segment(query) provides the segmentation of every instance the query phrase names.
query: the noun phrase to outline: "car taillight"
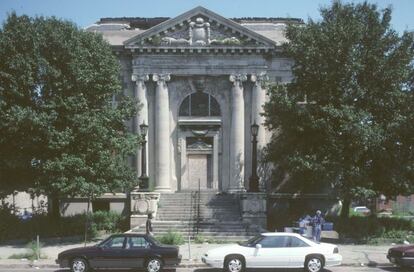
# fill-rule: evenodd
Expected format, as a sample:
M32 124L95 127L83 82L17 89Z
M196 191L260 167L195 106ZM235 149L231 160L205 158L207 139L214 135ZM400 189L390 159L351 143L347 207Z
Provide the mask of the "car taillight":
M339 251L338 247L335 247L333 251L334 255L336 252L336 254L340 252Z

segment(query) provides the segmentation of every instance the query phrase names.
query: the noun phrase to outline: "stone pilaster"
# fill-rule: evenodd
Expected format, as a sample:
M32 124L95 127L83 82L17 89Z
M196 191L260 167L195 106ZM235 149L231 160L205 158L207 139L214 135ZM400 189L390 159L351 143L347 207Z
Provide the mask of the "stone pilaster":
M244 191L244 147L245 143L244 138L245 131L244 130L244 105L243 82L247 80L247 75L237 74L235 75L230 75L230 80L233 84L232 90L231 115L230 142L230 185L228 189L229 192L235 192Z
M149 76L146 74L133 74L131 78L136 84L134 90L134 96L138 101L140 109L135 118L135 133L140 134L140 125L144 123L148 125L148 110L147 89L144 81L149 81ZM141 176L142 172L141 165L142 153L141 155L142 146L138 146L136 154L137 158L136 163L136 167L138 176ZM146 157L148 161L148 149L147 147L146 152L147 153L145 157ZM144 172L148 174L148 169ZM146 164L148 168L148 162Z
M164 192L171 191L170 178L170 138L169 115L170 117L169 108L169 98L167 82L171 79L169 74L153 74L153 81L157 82L155 93L155 158L156 162L155 175L155 191Z
M264 82L268 80L267 74L263 72L259 74L251 74L251 80L254 84L252 91L252 106L251 123L253 124L254 122L259 125L259 129L257 137L259 153L266 144L266 131L264 125L264 117L260 114L264 112L263 107L266 101L266 90L264 87Z

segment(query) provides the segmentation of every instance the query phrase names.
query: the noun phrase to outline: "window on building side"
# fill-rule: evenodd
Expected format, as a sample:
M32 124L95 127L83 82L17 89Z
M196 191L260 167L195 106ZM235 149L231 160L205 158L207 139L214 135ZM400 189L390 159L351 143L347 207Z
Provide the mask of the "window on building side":
M210 95L206 93L201 92L197 92L191 94L185 98L180 107L179 115L182 116L220 116L220 108L218 103L216 99Z

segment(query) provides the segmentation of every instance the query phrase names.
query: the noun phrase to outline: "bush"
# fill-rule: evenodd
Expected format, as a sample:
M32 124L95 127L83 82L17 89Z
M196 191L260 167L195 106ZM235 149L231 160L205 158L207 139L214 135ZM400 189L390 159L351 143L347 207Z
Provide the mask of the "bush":
M179 245L184 244L184 239L181 233L176 232L169 230L167 233L157 238L161 243L171 245Z
M100 231L104 231L107 233L121 232L124 228L122 227L126 224L125 223L126 218L120 214L115 212L109 211L110 212L98 211L97 212L89 214L88 217L89 215L90 228L99 232Z
M38 235L42 238L41 239L54 237L77 236L84 236L86 215L85 214L77 215L55 219L51 218L46 215L34 215L31 220L22 221L5 209L0 209L0 214L1 218L0 223L0 241L11 240L15 239L32 240ZM128 218L114 212L97 212L88 215L89 225L88 232L88 236L90 239L96 237L100 231L108 233L121 232L127 229Z
M358 242L363 242L374 241L380 239L389 239L400 240L402 236L407 236L411 230L413 230L414 226L413 222L404 219L394 218L379 218L372 216L368 217L351 217L347 219L335 218L327 218L327 221L333 221L335 230L339 233L340 237L344 239L352 239Z
M194 243L199 244L201 244L205 242L209 242L207 241L209 240L204 237L200 235L198 235L194 237Z

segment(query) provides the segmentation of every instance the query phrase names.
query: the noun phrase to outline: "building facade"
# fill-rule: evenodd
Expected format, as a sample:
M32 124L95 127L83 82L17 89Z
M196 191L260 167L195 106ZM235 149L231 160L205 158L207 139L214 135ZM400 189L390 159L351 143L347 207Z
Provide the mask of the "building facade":
M140 134L140 124L148 124L146 167L145 172L150 178L150 188L157 192L171 192L201 189L214 191L237 192L248 190L248 180L251 174L252 148L250 127L254 123L259 124L258 143L259 150L266 145L271 136L263 127L263 105L266 100L266 87L268 82L289 82L292 78L291 69L292 61L284 56L280 45L286 41L283 33L287 23L300 23L300 20L292 19L247 18L230 20L202 7L197 7L174 18L106 18L86 30L100 33L111 45L120 62L122 69L121 75L125 93L135 96L141 105L139 113L129 124L130 129ZM142 174L141 147L131 161L137 170L138 176ZM262 176L261 185L265 182Z

